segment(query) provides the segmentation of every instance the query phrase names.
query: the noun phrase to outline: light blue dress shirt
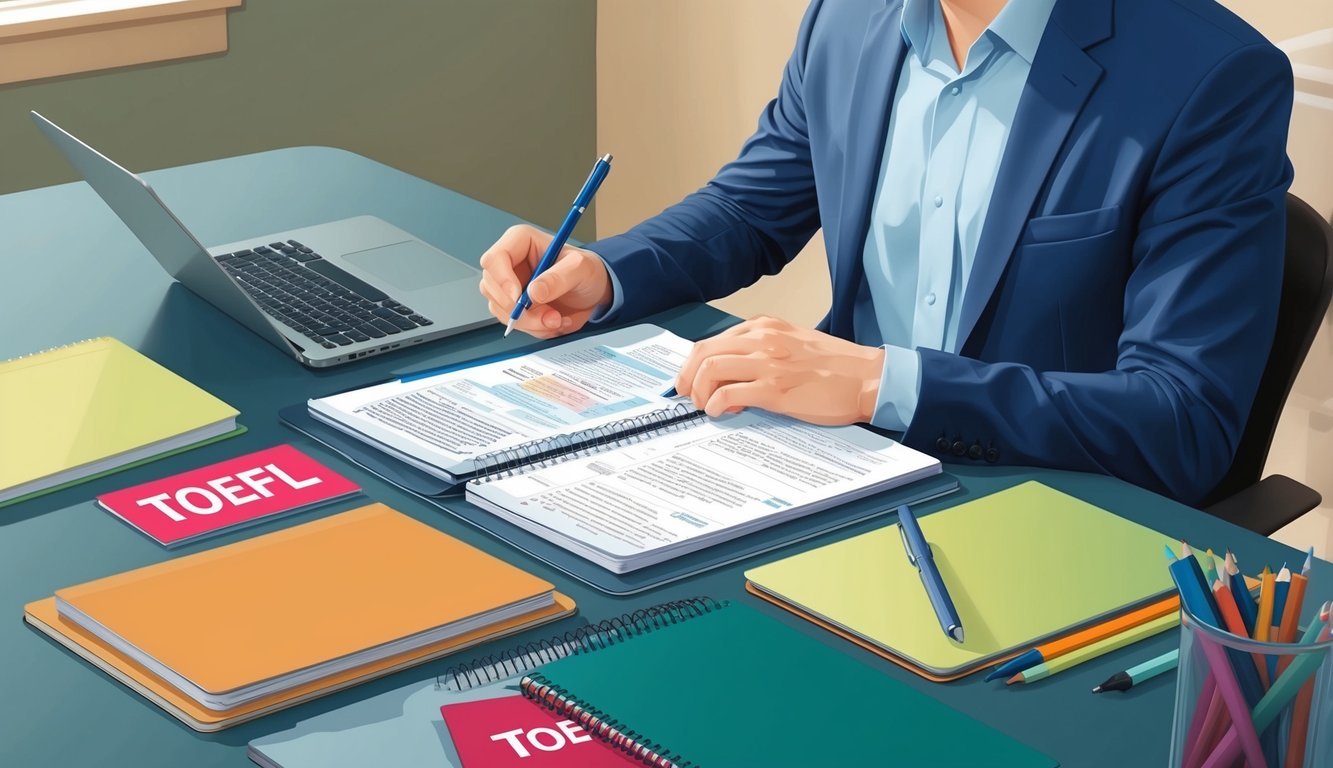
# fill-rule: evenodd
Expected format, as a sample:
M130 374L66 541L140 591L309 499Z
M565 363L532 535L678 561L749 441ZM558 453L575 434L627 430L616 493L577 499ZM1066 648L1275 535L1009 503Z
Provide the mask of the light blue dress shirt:
M960 72L954 58L938 0L905 0L901 29L908 48L897 86L886 138L886 146L864 250L865 284L852 318L857 343L883 345L887 353L873 425L902 432L911 421L919 395L920 360L915 347L957 352L961 341L957 337L962 302L1001 160L1019 100L1055 0L1010 0L970 49Z
M958 352L958 327L962 301L1001 160L1020 97L1055 0L1010 0L969 50L961 73L952 54L939 0L905 0L901 31L908 46L887 130L886 145L864 250L866 285L853 312L856 343L886 348L879 398L871 423L886 429L904 431L912 419L919 395L920 359L916 347ZM617 312L622 304L619 280L609 269L614 301L591 316L592 323Z

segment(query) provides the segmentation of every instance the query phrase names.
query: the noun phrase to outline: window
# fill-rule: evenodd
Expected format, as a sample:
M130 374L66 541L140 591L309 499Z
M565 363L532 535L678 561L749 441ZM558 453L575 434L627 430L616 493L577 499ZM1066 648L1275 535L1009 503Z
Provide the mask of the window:
M0 0L0 84L50 77L225 51L227 47L226 10L241 5L242 0Z

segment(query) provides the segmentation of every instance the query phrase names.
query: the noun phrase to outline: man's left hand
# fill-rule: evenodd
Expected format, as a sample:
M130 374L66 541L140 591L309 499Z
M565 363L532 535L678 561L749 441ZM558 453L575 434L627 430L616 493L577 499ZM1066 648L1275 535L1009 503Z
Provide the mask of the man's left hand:
M815 424L840 425L870 421L876 406L885 355L882 348L861 346L833 336L770 317L756 317L695 345L676 379L677 393L691 397L695 405L714 417L752 406Z

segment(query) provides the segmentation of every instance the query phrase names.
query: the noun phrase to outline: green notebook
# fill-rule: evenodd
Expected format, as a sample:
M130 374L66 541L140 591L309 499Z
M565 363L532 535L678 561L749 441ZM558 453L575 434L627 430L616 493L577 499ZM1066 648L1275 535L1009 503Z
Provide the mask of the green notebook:
M914 566L908 561L896 524L749 570L745 575L755 589L794 609L843 630L871 646L941 679L959 676L1002 657L1147 602L1169 596L1173 587L1163 556L1163 545L1178 545L1178 541L1034 481L918 518L965 629L965 643L957 644L943 634Z
M591 715L676 765L728 768L732 766L969 765L996 768L1050 768L1056 761L829 647L743 605L731 604L699 617L605 647L552 662L522 681L525 693L576 719ZM607 732L585 721L585 730L607 738Z

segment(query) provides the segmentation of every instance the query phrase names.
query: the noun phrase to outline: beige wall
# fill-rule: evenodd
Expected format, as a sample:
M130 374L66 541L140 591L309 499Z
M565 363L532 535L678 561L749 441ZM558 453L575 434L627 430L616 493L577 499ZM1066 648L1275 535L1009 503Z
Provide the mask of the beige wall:
M721 165L735 157L744 139L753 132L760 110L775 94L807 0L599 0L598 7L597 123L599 148L616 155L616 168L599 199L597 230L599 237L621 232L703 185ZM761 313L779 314L795 322L813 325L823 316L830 302L829 279L821 236L816 236L809 247L781 273L714 304L743 318Z
M1291 190L1326 216L1333 214L1333 4L1325 0L1292 0L1276 3L1266 0L1223 0L1226 5L1253 24L1288 53L1296 80L1296 101L1293 107L1289 152L1297 173ZM1326 318L1296 383L1278 427L1266 472L1289 475L1319 490L1325 499L1320 509L1278 533L1275 537L1300 548L1313 544L1324 558L1333 554L1333 321Z
M600 0L598 4L598 146L617 155L617 170L599 202L598 235L604 236L624 230L702 185L720 165L732 158L753 127L763 105L773 96L807 0ZM1289 150L1298 172L1293 190L1326 215L1333 213L1333 4L1325 0L1223 0L1234 10L1287 49L1294 63L1298 89ZM1327 320L1283 417L1268 469L1298 478L1321 491L1330 505L1281 534L1294 544L1316 543L1325 555L1333 550L1333 348ZM786 271L714 304L743 317L766 311L811 325L821 317L829 303L828 277L821 243L817 238Z

